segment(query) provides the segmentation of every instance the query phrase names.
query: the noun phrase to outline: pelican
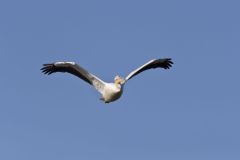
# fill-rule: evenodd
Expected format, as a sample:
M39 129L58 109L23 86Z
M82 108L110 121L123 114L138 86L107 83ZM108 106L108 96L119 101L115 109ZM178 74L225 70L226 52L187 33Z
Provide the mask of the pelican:
M114 79L114 83L108 83L102 80L96 76L90 73L79 65L74 62L57 62L53 63L43 64L43 66L41 69L43 73L49 75L56 72L66 72L74 75L78 77L94 87L103 96L99 99L106 103L109 103L114 101L120 98L123 92L123 89L126 82L135 76L144 71L150 69L159 68L168 69L172 66L173 62L172 62L171 58L164 58L162 59L154 59L149 61L135 70L130 73L126 78L123 78L117 75Z

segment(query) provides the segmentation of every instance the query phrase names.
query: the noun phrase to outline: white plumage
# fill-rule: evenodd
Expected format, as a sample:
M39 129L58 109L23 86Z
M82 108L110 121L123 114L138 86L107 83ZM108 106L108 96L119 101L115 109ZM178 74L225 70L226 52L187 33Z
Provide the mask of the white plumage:
M48 74L49 75L56 72L67 72L76 76L80 78L91 85L94 86L97 91L99 91L102 96L101 100L102 100L106 103L112 102L120 98L123 92L124 84L133 77L142 72L146 70L156 68L160 68L169 69L172 65L173 63L170 58L166 58L162 59L155 59L148 62L143 65L130 73L125 79L117 75L114 79L114 83L109 83L105 82L96 76L90 73L86 70L74 62L58 62L46 64L45 63L41 69L44 74Z

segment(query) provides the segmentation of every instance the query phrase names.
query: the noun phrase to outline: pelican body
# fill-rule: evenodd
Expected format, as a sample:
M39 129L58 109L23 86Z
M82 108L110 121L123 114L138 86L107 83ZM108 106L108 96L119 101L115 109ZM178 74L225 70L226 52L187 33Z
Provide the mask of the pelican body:
M99 99L106 103L109 103L115 101L120 98L123 92L124 86L125 83L133 77L142 72L146 70L156 68L160 68L169 69L172 65L173 63L170 58L165 58L163 59L154 59L146 63L140 67L133 71L125 78L123 78L117 75L114 79L114 83L109 83L105 82L96 76L90 73L86 70L74 62L59 62L44 64L42 68L41 69L43 73L49 75L56 72L67 72L76 76L93 86L95 87L95 89L103 96Z

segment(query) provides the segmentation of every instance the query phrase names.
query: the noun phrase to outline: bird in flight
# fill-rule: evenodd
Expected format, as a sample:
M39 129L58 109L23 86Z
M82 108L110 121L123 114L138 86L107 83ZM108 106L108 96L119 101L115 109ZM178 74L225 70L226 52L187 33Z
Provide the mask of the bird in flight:
M120 98L123 92L124 84L129 80L140 73L146 70L150 69L159 68L168 69L172 66L173 62L172 62L171 58L164 58L162 59L154 59L149 61L140 67L133 71L125 78L123 78L117 75L114 79L114 83L108 83L102 80L96 76L90 73L86 70L74 62L58 62L46 64L43 64L43 66L41 69L43 73L49 75L56 72L66 72L75 75L89 84L95 87L95 89L103 96L99 99L106 103L109 103L114 101Z

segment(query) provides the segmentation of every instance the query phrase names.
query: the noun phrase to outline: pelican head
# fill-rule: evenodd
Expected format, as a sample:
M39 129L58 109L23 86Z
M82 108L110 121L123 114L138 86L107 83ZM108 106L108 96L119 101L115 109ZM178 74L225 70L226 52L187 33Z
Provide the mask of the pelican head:
M117 75L116 77L115 75L114 82L116 84L124 85L123 84L125 83L125 79Z

